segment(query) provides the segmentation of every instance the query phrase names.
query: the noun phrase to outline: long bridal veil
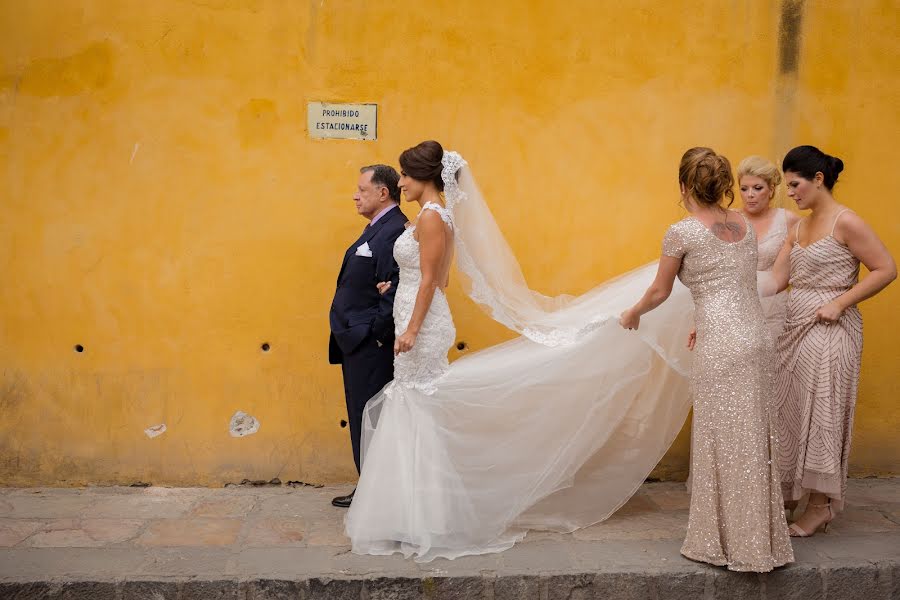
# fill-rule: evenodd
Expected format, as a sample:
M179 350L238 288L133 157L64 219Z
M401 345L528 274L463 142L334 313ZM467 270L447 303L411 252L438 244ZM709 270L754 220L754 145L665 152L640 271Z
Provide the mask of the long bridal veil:
M547 297L529 289L510 246L497 225L463 158L448 151L443 160L446 202L453 215L458 269L466 280L467 293L494 319L522 335L518 338L459 359L438 379L431 393L393 383L368 403L363 424L363 476L359 494L366 494L365 502L354 503L346 525L355 552L375 554L399 551L420 561L503 550L517 542L529 528L567 532L605 520L630 498L664 454L683 425L690 406L688 378L691 357L685 346L693 321L690 293L678 282L668 302L643 317L638 334L621 329L617 317L640 297L657 273L655 262L601 285L580 296Z

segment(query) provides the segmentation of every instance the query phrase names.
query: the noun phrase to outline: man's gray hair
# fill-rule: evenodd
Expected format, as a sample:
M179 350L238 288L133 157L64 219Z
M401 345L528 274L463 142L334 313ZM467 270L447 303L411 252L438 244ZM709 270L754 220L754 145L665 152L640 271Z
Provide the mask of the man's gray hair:
M388 190L389 196L392 200L398 203L400 202L400 190L398 186L399 179L399 175L393 167L382 164L365 166L360 169L360 173L372 172L371 180L373 184L384 187Z

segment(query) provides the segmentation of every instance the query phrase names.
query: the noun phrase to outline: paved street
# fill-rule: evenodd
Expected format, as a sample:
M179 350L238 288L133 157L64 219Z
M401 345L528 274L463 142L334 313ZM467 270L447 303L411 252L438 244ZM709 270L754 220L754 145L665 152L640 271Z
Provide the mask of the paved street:
M649 483L609 521L567 535L532 531L517 547L500 554L420 564L397 557L373 557L352 555L340 524L345 511L329 506L330 498L349 488L234 487L222 489L164 488L0 489L0 598L231 598L245 600L276 598L749 598L898 598L900 586L900 479L851 480L848 508L826 533L793 543L798 563L767 576L737 574L685 560L678 552L685 531L689 498L682 483Z

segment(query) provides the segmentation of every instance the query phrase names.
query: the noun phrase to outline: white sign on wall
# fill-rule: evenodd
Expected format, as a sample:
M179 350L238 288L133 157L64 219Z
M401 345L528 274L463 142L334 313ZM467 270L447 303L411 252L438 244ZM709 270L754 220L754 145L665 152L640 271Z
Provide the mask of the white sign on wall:
M308 106L308 129L310 137L316 139L340 139L373 140L377 139L377 104L337 104L310 102Z

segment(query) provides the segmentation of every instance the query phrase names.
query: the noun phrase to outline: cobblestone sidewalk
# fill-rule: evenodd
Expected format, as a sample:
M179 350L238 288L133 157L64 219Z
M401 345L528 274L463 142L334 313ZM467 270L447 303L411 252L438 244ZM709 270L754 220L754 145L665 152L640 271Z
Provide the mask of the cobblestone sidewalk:
M487 599L566 598L827 598L875 600L900 597L900 479L851 480L847 508L825 534L794 542L797 563L768 575L738 574L688 561L678 554L685 531L689 499L681 483L648 483L609 521L567 535L532 531L521 544L501 554L419 564L397 557L373 557L352 555L341 527L344 511L330 506L329 500L348 488L235 487L222 489L166 488L0 489L0 598L180 599L207 598L258 600L273 598L483 598Z

